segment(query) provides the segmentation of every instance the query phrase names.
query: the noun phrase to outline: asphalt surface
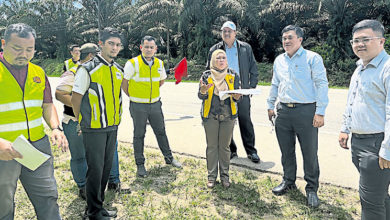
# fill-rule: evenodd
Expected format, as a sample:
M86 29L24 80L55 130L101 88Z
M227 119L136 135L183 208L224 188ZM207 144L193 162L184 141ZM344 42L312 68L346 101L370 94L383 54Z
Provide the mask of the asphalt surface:
M173 82L166 82L161 89L162 104L166 125L166 129L171 148L174 153L179 154L191 155L205 159L206 147L205 135L200 115L201 100L197 98L198 83L181 83L177 85ZM325 120L325 126L319 129L319 149L318 153L320 168L320 182L357 189L359 178L358 173L351 161L351 154L349 150L345 150L339 147L338 140L338 136L341 125L342 115L346 104L347 96L347 90L343 89L329 89L329 104L326 111ZM256 147L262 163L255 164L246 158L246 154L241 141L239 128L237 124L234 130L234 138L237 145L239 158L232 159L232 164L257 170L274 173L282 174L281 155L276 136L268 119L266 101L270 88L269 86L258 86L262 91L260 95L253 96L251 100L251 115L254 126L256 138ZM123 142L132 143L133 133L133 125L129 110L129 99L123 92L123 110L122 121L119 127L118 140ZM156 139L150 126L148 126L145 141L146 146L158 148ZM297 159L297 174L298 178L303 178L303 163L299 145L297 141L297 147L296 151ZM62 105L56 99L54 102L57 108L60 119L62 119L62 113L63 109ZM59 78L49 78L54 95L54 91L59 81Z

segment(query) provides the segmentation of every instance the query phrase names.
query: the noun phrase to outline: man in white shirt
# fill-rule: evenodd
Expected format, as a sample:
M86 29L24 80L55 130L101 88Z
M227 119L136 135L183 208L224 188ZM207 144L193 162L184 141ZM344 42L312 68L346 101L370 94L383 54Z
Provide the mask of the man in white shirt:
M122 85L122 89L130 98L130 113L133 119L134 131L133 138L134 154L137 167L137 175L141 177L147 177L147 172L144 165L145 159L143 154L144 150L144 140L147 122L148 120L156 136L160 150L162 151L166 163L178 168L181 168L181 164L176 160L173 157L166 134L163 113L161 107L162 104L160 100L160 86L162 86L166 77L166 72L162 61L154 56L157 50L155 38L150 36L144 36L141 42L140 49L142 54L127 61L124 70L124 77Z

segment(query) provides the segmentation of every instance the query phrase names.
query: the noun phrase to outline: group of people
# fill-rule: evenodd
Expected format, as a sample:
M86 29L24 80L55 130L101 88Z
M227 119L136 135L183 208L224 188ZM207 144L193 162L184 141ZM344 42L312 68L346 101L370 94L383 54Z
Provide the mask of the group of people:
M144 147L144 138L148 121L156 136L166 163L180 169L182 164L173 157L166 134L160 98L160 88L167 77L165 71L163 62L154 56L157 50L156 40L150 36L146 36L141 40L140 49L142 54L129 60L124 68L113 61L123 47L120 33L116 29L106 28L99 32L99 44L87 43L80 47L75 45L70 48L72 58L66 61L60 83L56 89L56 98L64 104L63 132L54 106L49 82L42 68L29 62L35 53L36 30L25 24L20 23L8 26L2 40L3 51L0 55L0 81L2 86L0 102L0 175L0 219L14 219L14 196L18 178L21 181L34 207L38 219L61 219L57 202L58 196L52 157L35 170L30 170L12 159L24 157L12 147L12 142L20 135L24 135L35 148L51 156L50 142L44 132L42 117L51 129L52 143L65 151L69 148L71 155L71 172L78 187L80 197L87 201L86 213L89 219L110 219L117 216L116 211L106 210L103 206L104 197L106 188L121 192L120 186L117 147L117 131L122 115L122 89L130 98L130 111L134 125L134 153L137 166L137 176L146 177L148 173L145 168Z
M21 23L8 26L1 41L3 51L0 55L0 106L0 199L0 219L14 219L14 196L18 178L23 185L34 207L38 219L61 219L57 202L58 196L52 157L33 172L12 159L23 157L11 144L19 135L24 135L33 146L42 152L51 155L50 141L44 132L43 118L51 130L51 141L65 152L69 148L71 155L71 172L79 190L79 195L87 201L87 214L90 219L109 219L116 216L116 212L107 210L103 206L106 187L120 192L117 146L117 132L122 113L122 89L130 99L130 114L133 120L133 137L134 153L138 177L145 177L149 174L145 168L144 141L147 122L152 127L166 163L178 168L183 167L173 156L167 138L160 97L160 88L167 77L163 62L154 56L157 50L156 39L150 36L143 37L140 45L141 55L128 60L124 68L114 61L123 46L120 33L111 27L100 31L98 45L87 43L81 46L73 45L70 49L72 58L64 62L64 72L55 94L56 98L64 104L63 133L53 102L49 81L42 68L29 62L34 57L36 32L30 26ZM351 43L353 51L360 59L351 80L339 141L341 147L348 149L348 138L351 133L352 159L360 174L359 191L362 208L362 219L390 219L390 198L388 194L390 179L390 135L388 131L390 127L390 57L384 49L384 26L376 20L364 20L353 26ZM283 181L271 191L276 195L280 196L295 188L296 170L295 144L298 137L303 156L307 203L309 207L318 207L320 203L317 193L319 185L318 140L318 129L324 125L324 116L328 101L328 84L325 67L320 55L302 47L304 31L296 25L288 25L282 31L282 42L285 52L275 59L270 94L267 100L269 120L275 125L276 135L282 155ZM230 187L229 174L230 160L237 156L237 149L232 137L235 121L238 119L243 144L249 159L256 164L260 162L255 145L255 137L250 115L250 96L233 93L229 95L221 95L222 91L256 88L258 75L255 59L250 45L236 39L236 25L228 20L221 28L222 41L211 47L206 70L202 75L199 84L198 97L202 100L201 115L207 142L206 155L208 175L206 187L213 188L219 175L223 187Z
M390 58L384 48L384 26L378 20L364 20L353 26L351 45L356 56L360 58L350 83L347 105L344 115L339 141L341 147L348 149L347 143L350 132L352 135L352 160L360 173L359 192L362 209L362 219L368 220L379 219L390 219L390 199L388 192L390 181L390 109ZM288 25L282 31L282 44L285 52L277 57L274 62L270 94L267 100L269 121L274 125L282 157L283 181L271 191L278 196L285 194L289 191L297 188L295 184L297 167L295 149L296 139L298 139L303 157L304 178L307 183L305 188L308 206L315 208L321 204L317 194L319 185L318 138L318 129L324 125L325 110L328 104L328 84L325 67L320 55L302 47L304 34L303 29L295 25ZM236 25L229 20L221 28L223 41L213 46L210 50L208 70L203 73L199 85L198 97L203 100L201 112L207 143L206 153L208 174L207 186L211 188L215 186L219 168L220 179L223 187L229 187L229 153L232 159L236 151L231 147L233 143L232 136L234 122L238 116L241 134L248 157L253 161L254 155L250 148L254 146L253 126L250 120L250 97L234 94L230 97L219 96L219 92L239 88L255 88L257 83L257 70L255 65L251 65L254 60L251 46L236 39ZM246 141L253 137L253 142Z

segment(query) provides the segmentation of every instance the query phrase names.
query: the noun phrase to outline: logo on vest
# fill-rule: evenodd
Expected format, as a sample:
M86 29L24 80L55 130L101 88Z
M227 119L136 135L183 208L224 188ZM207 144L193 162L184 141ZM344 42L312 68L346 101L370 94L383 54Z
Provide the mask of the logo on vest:
M36 83L41 83L41 78L36 76L36 77L33 78L33 81Z
M121 80L122 78L122 74L120 72L116 72L116 75L117 79Z
M233 78L230 78L229 81L230 84L234 83L233 82Z

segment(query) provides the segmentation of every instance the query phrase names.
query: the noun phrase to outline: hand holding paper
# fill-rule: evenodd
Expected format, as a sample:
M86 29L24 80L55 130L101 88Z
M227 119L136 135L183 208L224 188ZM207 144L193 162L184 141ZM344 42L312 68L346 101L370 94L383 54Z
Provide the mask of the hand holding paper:
M6 161L11 160L15 158L22 158L22 155L12 147L12 143L4 139L0 138L0 160L4 160Z
M30 143L23 135L21 135L13 142L13 146L16 150L20 152L20 153L23 157L22 159L18 158L15 158L15 160L24 166L34 171L35 170L47 160L50 158L50 155L43 153L38 150L33 146Z
M232 94L250 95L257 95L261 93L260 89L235 89L237 90L220 91L219 94L221 100L223 100L227 95Z
M231 94L234 99L237 100L241 98L242 94L236 93L232 93L234 94Z

